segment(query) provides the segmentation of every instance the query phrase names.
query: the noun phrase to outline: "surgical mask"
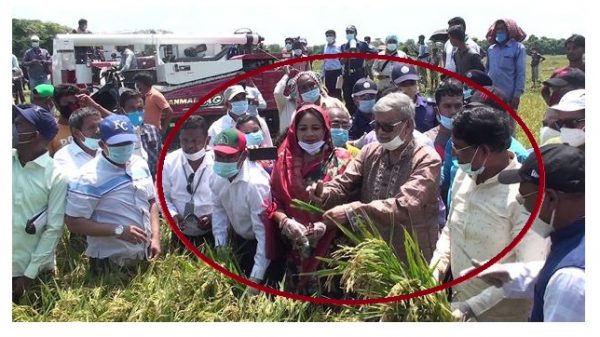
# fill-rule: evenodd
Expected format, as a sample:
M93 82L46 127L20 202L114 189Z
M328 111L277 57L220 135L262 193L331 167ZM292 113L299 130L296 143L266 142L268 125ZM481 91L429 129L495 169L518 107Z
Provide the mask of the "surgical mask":
M485 170L485 164L487 161L487 156L483 163L479 169L475 170L472 169L472 163L478 151L479 147L478 147L475 152L470 162L468 163L462 164L458 164L461 170L462 169L470 178L474 179L479 175Z
M293 51L293 55L296 56L301 56L302 54L302 49L294 49Z
M335 40L336 39L332 36L328 36L327 35L326 40L328 44L332 44Z
M473 93L473 89L468 87L464 87L466 88L463 88L463 98L464 100L468 100L472 97Z
M191 154L184 152L183 153L186 159L190 161L196 161L204 157L206 152L205 148L201 149L201 150Z
M359 100L359 104L358 109L362 112L367 113L371 113L372 111L373 106L375 105L376 101L377 100L374 99L370 100Z
M353 40L355 36L355 34L351 33L353 34L346 34L346 39L349 41Z
M549 140L553 138L559 137L561 135L559 131L556 130L546 126L545 126L540 129L540 144L542 145L546 143Z
M39 42L32 42L31 45L33 48L38 48L39 46Z
M501 32L497 32L496 35L496 42L500 43L504 43L507 39L507 33L503 31Z
M285 47L287 51L288 49L288 51L292 49L292 44L286 44Z
M395 150L404 144L404 141L399 137L401 136L397 136L390 141L385 143L381 143L382 147L386 150L390 151L394 151Z
M136 127L140 126L143 122L143 117L144 113L142 110L138 110L133 112L127 113L127 115L133 126Z
M218 175L224 178L230 178L238 174L239 170L237 162L231 162L233 163L215 161L213 165L213 171Z
M119 146L108 146L108 158L115 163L120 164L124 164L130 159L134 152L135 144L131 143L131 144Z
M235 114L235 115L239 116L245 113L248 109L248 101L246 100L240 100L242 101L238 101L230 102L231 106L231 113Z
M387 50L394 51L397 49L397 44L393 43L389 43L387 45L386 44Z
M334 146L339 147L344 147L348 141L349 139L349 131L345 129L339 128L332 128L331 131L331 135Z
M554 230L553 223L555 218L556 208L552 211L550 223L545 222L545 221L538 217L535 221L532 226L532 230L539 235L544 238L547 238Z
M263 142L264 138L262 131L259 130L259 131L246 134L245 136L247 145L252 146L258 146Z
M310 144L300 141L298 143L301 148L306 152L311 155L314 155L320 152L321 149L325 143L322 139L320 141Z
M98 139L86 137L84 137L84 139L83 143L88 149L92 150L96 151L95 150L99 149L99 142L100 140Z
M583 129L569 128L564 128L564 127L560 129L560 139L562 143L566 143L570 146L574 147L578 147L585 144L585 132Z
M313 89L301 94L302 99L304 102L311 103L315 103L320 97L320 92L319 88L314 88L316 89Z
M441 125L445 128L449 130L452 130L453 128L453 119L449 117L442 115L438 115L438 120Z

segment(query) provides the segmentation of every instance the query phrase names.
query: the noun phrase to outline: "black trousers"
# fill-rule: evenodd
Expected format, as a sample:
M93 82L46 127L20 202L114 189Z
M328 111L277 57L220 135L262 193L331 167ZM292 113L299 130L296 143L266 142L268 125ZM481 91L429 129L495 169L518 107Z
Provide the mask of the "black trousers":
M343 93L344 101L347 108L350 114L353 116L357 108L352 98L352 92L354 84L360 79L366 76L364 68L360 68L362 69L351 70L351 72L344 74Z
M342 69L337 69L339 70L328 70L324 71L325 83L325 85L328 91L329 96L337 98L341 100L342 99L341 90L342 89L336 89L336 85L337 79L342 73Z
M213 247L214 247L214 238L211 231L204 235L195 236L191 236L185 235L185 236L195 247L199 248L202 244L206 243ZM172 232L171 235L171 245L173 249L180 253L184 253L186 252L191 254L191 251L188 251L184 244L179 239L176 234Z
M247 240L232 232L232 244L233 252L237 259L241 269L244 275L249 278L254 264L254 257L256 253L257 240ZM263 285L264 284L271 287L277 288L278 284L282 280L285 273L285 261L280 261L272 260L269 265L265 273Z

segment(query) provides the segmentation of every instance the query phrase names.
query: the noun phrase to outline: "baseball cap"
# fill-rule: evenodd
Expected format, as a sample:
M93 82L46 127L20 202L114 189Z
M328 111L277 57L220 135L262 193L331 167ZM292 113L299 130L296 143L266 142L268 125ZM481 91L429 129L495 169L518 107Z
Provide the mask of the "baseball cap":
M228 87L224 92L224 97L226 101L231 101L231 99L235 96L240 93L244 93L245 94L246 92L242 86L240 85L235 85Z
M546 177L546 189L552 189L566 193L585 193L585 153L581 149L564 144L549 144L540 148L544 165ZM511 184L523 182L530 182L539 186L538 160L533 151L523 163L520 169L506 170L500 173L498 177L498 181L503 184Z
M419 81L419 76L416 68L414 65L402 63L396 63L392 69L392 75L391 73L392 81L396 84L398 84L408 80L414 80Z
M377 86L374 81L368 78L362 78L357 81L353 87L352 93L352 97L359 96L366 94L377 94Z
M45 98L52 97L54 96L54 86L50 84L38 84L33 90L33 94L37 95L37 96Z
M20 115L36 128L36 129L46 140L51 141L55 137L58 132L58 127L55 119L52 113L41 107L34 105L30 107L22 109L14 105L12 107L13 111L13 115Z
M125 142L134 142L138 141L137 135L135 134L134 127L127 116L116 114L112 114L105 118L104 118L100 124L100 128L101 140L108 145L113 145Z
M559 71L551 78L543 82L544 84L556 87L562 87L570 84L579 88L585 88L585 73L581 70L577 68L566 68Z
M214 144L214 151L228 155L240 153L242 151L246 148L246 138L244 134L240 131L234 128L226 129L217 135Z
M488 74L483 71L479 70L470 70L466 72L465 77L466 77L472 80L478 84L485 87L486 86L492 86L493 82L491 78Z
M559 103L555 105L550 107L551 109L555 110L568 112L572 111L585 110L585 89L577 89L568 92L560 99Z
M31 41L38 41L40 40L38 36L36 35L32 35L30 38Z

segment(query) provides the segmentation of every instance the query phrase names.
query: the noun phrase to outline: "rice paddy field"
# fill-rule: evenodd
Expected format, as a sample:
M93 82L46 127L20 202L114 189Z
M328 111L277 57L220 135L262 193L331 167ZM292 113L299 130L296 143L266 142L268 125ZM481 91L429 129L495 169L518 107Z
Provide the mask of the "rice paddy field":
M162 225L162 255L157 261L129 273L115 273L100 279L89 278L87 260L82 254L82 243L74 244L66 232L57 249L57 270L54 277L42 277L24 297L19 305L12 305L12 320L18 322L69 322L73 321L96 322L126 321L133 322L221 322L236 321L281 322L400 321L450 321L451 317L445 294L441 293L407 301L383 305L350 306L344 307L320 305L261 294L252 297L245 292L245 286L237 283L206 265L194 256L178 253L169 249L170 228L163 220ZM329 275L338 275L342 281L341 287L350 291L357 298L368 298L397 295L433 286L426 263L411 243L407 241L407 249L412 249L413 260L408 267L399 263L383 239L373 234L366 225L362 233L354 233L356 241L352 247L342 247L334 253L335 259L331 261ZM529 59L527 60L527 92L521 99L519 114L537 138L541 120L546 107L537 89L531 90ZM554 68L568 64L565 56L546 56L547 60L540 65L540 77L547 80ZM522 130L517 130L517 137L525 147L531 147Z

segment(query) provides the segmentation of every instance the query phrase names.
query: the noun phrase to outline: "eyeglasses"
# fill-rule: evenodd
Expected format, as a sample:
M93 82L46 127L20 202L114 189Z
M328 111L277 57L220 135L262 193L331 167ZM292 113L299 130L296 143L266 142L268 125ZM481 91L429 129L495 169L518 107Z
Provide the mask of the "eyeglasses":
M451 146L453 151L456 153L458 153L464 150L473 147L470 145L468 145L462 148L458 149L456 147L454 142L451 142Z
M189 194L192 194L192 185L195 175L195 174L193 171L189 176L187 180L187 184L186 189Z
M350 130L352 126L352 122L344 122L332 121L331 124L331 128L338 128L348 130Z
M381 129L383 131L388 133L393 131L395 127L403 123L405 121L400 121L393 124L388 124L380 123L375 120L374 120L368 124L376 131L379 129Z
M525 199L537 193L538 193L538 191L534 191L534 192L529 193L525 195L517 194L516 197L515 196L517 202L521 205L523 205L525 201Z

